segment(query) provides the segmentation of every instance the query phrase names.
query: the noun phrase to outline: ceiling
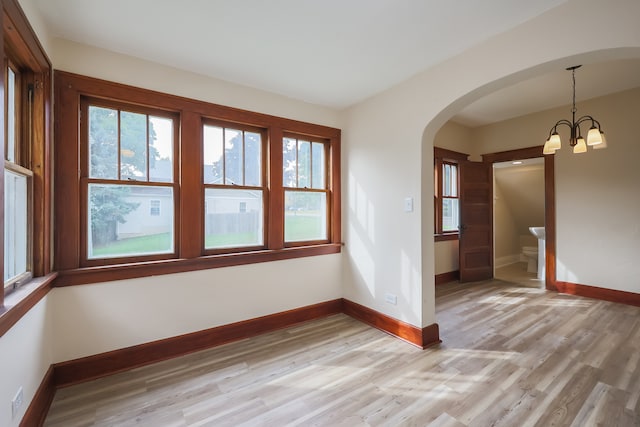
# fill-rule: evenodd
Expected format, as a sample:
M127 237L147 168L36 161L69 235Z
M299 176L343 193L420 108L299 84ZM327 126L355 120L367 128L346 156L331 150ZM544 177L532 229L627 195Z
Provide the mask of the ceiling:
M504 32L561 4L567 0L448 0L181 0L33 0L52 36L90 45L304 101L339 109L347 107L374 95L497 34ZM497 92L471 105L454 119L471 127L538 110L568 104L570 75L560 71ZM611 79L611 68L585 67L579 71L578 88L582 97L596 96L640 85L640 61L615 64L621 71ZM598 84L589 81L598 78Z

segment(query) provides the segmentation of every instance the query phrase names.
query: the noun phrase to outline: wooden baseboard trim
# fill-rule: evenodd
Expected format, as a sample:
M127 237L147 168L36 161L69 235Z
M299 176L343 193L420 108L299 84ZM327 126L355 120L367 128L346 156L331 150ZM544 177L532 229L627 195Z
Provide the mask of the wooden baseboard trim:
M343 299L343 312L348 315L367 324L390 334L407 342L424 349L441 342L439 338L439 330L438 325L434 323L422 329L391 317L351 301Z
M45 374L45 375L22 419L20 423L20 427L30 427L43 425L45 419L54 396L56 388L56 385L54 381L54 369L51 365Z
M187 334L55 364L49 368L20 425L25 427L42 425L54 396L56 388L65 387L187 354L284 328L300 323L336 314L343 313L423 349L440 343L438 324L434 323L422 329L345 299L337 299L313 305Z
M342 300L338 299L313 305L200 331L112 351L64 362L53 364L55 387L63 387L102 377L134 368L169 359L234 341L252 337L265 333L288 327L299 323L324 317L342 312Z
M568 294L580 296L607 301L625 304L640 307L640 294L624 291L610 289L568 282L555 281L555 287L558 292Z
M435 284L436 286L455 281L459 280L460 274L459 270L454 270L456 271L452 271L435 275Z

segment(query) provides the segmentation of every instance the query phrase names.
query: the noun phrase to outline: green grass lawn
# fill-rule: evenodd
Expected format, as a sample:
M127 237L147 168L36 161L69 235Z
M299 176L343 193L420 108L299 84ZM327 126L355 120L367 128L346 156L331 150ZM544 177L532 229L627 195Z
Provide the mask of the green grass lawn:
M211 249L235 246L254 246L261 243L255 243L260 241L259 236L251 232L246 233L211 234L205 236L205 248Z
M93 248L93 257L129 256L127 255L171 252L172 245L171 233L156 234L122 239L103 246ZM321 216L299 215L292 213L285 215L285 241L323 240L327 237L322 234L323 225ZM205 235L205 247L209 249L234 246L253 246L260 240L255 233L249 232L245 233L232 233L217 235Z
M139 254L170 252L172 248L171 233L161 233L152 235L142 236L123 239L112 242L106 245L94 248L93 253L93 257Z
M301 215L297 215L294 213L287 213L285 216L285 241L321 240L326 239L326 237L323 233L323 224L321 216Z

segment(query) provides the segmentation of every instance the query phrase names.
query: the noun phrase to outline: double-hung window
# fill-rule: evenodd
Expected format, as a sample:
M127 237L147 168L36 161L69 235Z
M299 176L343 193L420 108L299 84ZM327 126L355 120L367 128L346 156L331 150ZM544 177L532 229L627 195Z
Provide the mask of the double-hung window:
M31 134L28 125L32 119L33 86L27 86L24 91L21 74L13 64L9 63L5 69L5 103L6 107L5 116L4 178L4 275L3 279L5 292L12 290L32 277L32 215L33 173L31 169L30 154Z
M434 204L435 234L444 238L449 237L455 238L459 231L460 209L460 185L459 180L461 163L468 158L466 154L435 147L434 152Z
M340 192L340 129L237 109L56 71L55 76L58 124L56 128L55 265L57 272L56 285L61 286L248 264L337 253L341 251Z
M86 264L101 264L117 258L151 258L175 253L177 216L175 208L177 196L175 157L175 118L165 113L123 104L117 104L89 98L82 101L82 135L85 139L83 157L82 177L86 209L83 214L86 246Z
M302 242L317 241L328 241L328 227L329 193L327 183L327 142L294 135L286 135L283 139L283 168L284 210L285 214L284 229L285 243L290 245Z
M203 151L204 209L204 242L205 250L227 250L231 248L250 248L263 247L265 243L265 202L264 149L264 130L235 124L218 123L213 121L205 121L203 125Z

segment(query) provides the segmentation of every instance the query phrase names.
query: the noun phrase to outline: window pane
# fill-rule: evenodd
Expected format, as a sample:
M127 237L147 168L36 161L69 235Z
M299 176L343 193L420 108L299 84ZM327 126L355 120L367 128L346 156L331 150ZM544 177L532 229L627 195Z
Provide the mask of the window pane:
M5 232L4 241L4 282L13 278L26 272L28 267L28 177L5 169L4 177L5 179L4 189L5 193L4 204L4 228Z
M224 128L225 142L225 180L224 184L231 185L243 185L243 132L239 130L225 129Z
M450 196L451 180L451 169L449 164L443 164L443 196Z
M203 173L204 183L209 184L222 184L224 175L223 142L223 131L221 127L218 127L205 125L203 128L203 156L204 168Z
M253 246L262 246L264 241L263 224L263 210L262 191L249 190L217 189L206 188L205 193L205 249L214 249Z
M89 151L90 161L89 174L90 178L118 179L118 115L116 110L91 106L89 108Z
M457 166L453 165L451 165L451 172L450 183L451 181L450 195L453 197L458 197L458 186L457 181L458 175Z
M292 138L283 138L283 187L297 187L297 140Z
M245 132L245 186L261 186L261 136L259 133Z
M120 145L121 179L126 179L128 178L147 181L147 116L143 114L134 113L122 111L121 115L120 134L121 138Z
M16 163L15 152L15 142L16 137L15 133L16 125L16 119L15 115L16 109L15 85L16 81L16 77L14 72L9 66L8 70L7 83L7 146L6 159L11 162Z
M298 188L311 188L311 145L309 141L298 141Z
M89 184L88 228L90 232L87 238L88 254L89 259L169 253L174 252L174 197L172 188L147 186L96 184ZM159 215L152 215L150 200L157 200Z
M313 142L312 145L312 188L317 189L326 189L325 178L325 166L325 157L324 144Z
M150 181L161 182L173 182L173 137L174 133L173 124L173 120L165 118L155 117L149 116L149 177Z
M326 193L314 192L292 191L285 191L285 241L288 242L317 240L327 240L327 204Z
M459 199L444 198L443 201L442 224L443 231L459 231Z

